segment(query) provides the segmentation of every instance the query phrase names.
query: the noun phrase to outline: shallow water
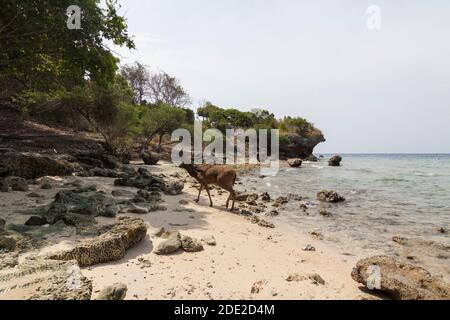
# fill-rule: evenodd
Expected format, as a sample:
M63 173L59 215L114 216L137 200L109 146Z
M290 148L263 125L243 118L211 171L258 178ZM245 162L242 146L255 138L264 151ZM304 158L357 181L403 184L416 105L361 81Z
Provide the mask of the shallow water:
M392 236L417 237L450 245L450 234L442 234L433 229L442 227L450 229L450 155L343 155L342 167L328 167L327 160L330 155L325 155L324 159L316 163L304 162L301 169L282 167L277 176L260 179L253 177L244 178L244 185L259 192L268 191L273 198L291 193L301 195L311 207L308 211L309 216L299 209L299 203L290 202L277 219L281 222L286 222L292 227L307 231L318 230L324 234L326 240L332 243L346 252L357 254L377 253L384 254L395 253L398 248L392 240ZM324 189L335 190L347 199L343 204L329 204L319 203L316 199L316 193ZM328 218L321 216L318 212L323 206L334 215ZM450 263L447 259L440 263Z

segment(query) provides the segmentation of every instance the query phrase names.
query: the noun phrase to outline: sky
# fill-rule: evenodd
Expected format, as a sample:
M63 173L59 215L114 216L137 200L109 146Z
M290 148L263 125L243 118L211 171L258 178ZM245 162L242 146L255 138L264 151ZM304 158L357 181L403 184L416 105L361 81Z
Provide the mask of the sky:
M327 141L316 147L316 153L450 153L450 2L446 0L369 0L291 0L188 0L120 0L121 12L128 19L129 33L134 37L137 48L133 51L121 48L114 48L123 63L142 62L155 71L162 70L177 77L191 96L195 110L203 100L210 101L216 105L241 109L266 108L279 117L288 115L305 117L323 131ZM375 17L366 9L375 4L380 10L380 29L370 30L367 25L368 18Z

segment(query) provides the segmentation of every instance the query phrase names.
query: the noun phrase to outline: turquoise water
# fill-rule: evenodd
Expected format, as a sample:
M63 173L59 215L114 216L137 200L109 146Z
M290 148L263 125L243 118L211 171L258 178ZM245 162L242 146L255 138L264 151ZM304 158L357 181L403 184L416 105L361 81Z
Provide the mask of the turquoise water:
M300 210L298 202L291 201L275 220L285 222L294 227L305 231L318 230L325 236L325 240L331 242L344 251L356 253L375 252L384 254L395 252L395 246L392 241L392 236L417 237L450 245L450 234L441 234L434 229L443 227L450 230L450 155L368 155L344 155L341 167L328 167L327 160L331 155L324 155L324 159L318 162L304 162L301 168L282 167L277 176L260 179L250 176L247 186L251 189L269 192L272 197L296 194L305 197L304 201L310 208L307 214ZM336 191L347 199L343 204L323 204L316 201L316 193L324 188ZM327 219L318 213L323 206L334 215Z

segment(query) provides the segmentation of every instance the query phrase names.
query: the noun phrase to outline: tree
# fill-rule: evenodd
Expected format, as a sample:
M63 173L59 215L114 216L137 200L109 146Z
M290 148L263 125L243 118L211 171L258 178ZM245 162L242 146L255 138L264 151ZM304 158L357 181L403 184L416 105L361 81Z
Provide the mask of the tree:
M144 108L140 121L141 135L145 138L141 148L141 155L148 148L148 144L156 137L159 136L159 141L158 150L162 145L162 139L165 134L170 134L175 130L187 124L188 118L188 114L184 109L165 104L161 104Z
M144 98L148 95L149 91L150 73L148 67L137 61L131 65L126 65L121 68L121 73L128 82L135 92L135 96L134 101L138 104L142 104L146 102Z
M184 107L190 104L191 100L189 96L181 85L178 79L169 75L164 72L160 73L155 73L151 75L149 83L149 90L148 94L149 102L155 105L164 104L176 107Z
M69 88L80 84L89 79L105 86L114 79L117 69L118 60L104 43L110 41L116 45L134 48L134 43L128 35L126 21L117 12L118 6L116 1L108 0L102 5L100 0L79 0L75 3L80 7L82 16L81 29L70 30L67 26L67 18L66 11L69 6L74 4L72 0L3 0L0 12L0 73L3 77L15 79L21 82L25 88L36 90L46 90L64 87Z

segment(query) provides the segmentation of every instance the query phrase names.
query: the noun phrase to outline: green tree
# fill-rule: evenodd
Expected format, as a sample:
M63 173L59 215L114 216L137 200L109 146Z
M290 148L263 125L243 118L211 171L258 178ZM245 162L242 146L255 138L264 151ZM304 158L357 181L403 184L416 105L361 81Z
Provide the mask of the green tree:
M67 26L67 16L66 9L75 2L71 0L3 0L0 12L0 74L4 77L17 80L26 88L36 90L45 90L63 86L69 88L82 83L87 79L92 80L103 86L114 80L117 69L118 60L104 43L107 41L119 46L134 48L134 44L127 32L126 20L117 13L118 7L117 1L107 0L103 5L100 0L77 0L76 4L80 7L82 16L81 29L70 30Z
M188 124L188 115L186 110L166 104L161 104L154 106L144 107L140 119L140 129L141 135L145 138L141 148L141 154L147 150L149 144L155 137L159 138L158 150L162 145L162 138L166 135L170 134L175 130Z

